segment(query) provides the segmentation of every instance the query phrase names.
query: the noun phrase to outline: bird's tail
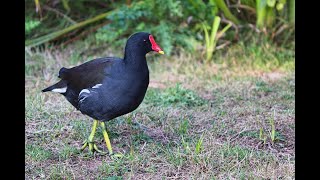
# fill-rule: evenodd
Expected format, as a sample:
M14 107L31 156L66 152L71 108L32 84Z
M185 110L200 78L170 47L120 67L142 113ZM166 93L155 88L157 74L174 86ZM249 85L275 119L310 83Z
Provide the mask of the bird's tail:
M60 80L59 82L42 90L42 92L53 91L51 92L65 93L67 89L67 82L64 80Z

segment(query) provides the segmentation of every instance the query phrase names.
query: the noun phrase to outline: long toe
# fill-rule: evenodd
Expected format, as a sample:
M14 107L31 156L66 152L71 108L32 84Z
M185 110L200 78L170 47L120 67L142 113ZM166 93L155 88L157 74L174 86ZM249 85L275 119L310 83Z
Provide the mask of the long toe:
M82 148L81 146L81 151L83 151L87 147L89 148L89 152L94 153L95 151L102 154L106 154L108 152L105 152L99 149L95 143L93 142L89 142L87 139L83 144Z

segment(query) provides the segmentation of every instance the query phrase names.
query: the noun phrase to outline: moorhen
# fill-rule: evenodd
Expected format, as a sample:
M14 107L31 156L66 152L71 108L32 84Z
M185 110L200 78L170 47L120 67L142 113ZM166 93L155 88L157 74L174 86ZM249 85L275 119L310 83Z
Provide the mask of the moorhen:
M50 91L60 93L78 110L82 113L94 119L92 130L90 136L84 143L81 149L82 151L89 145L89 151L93 152L96 151L102 153L97 147L93 140L97 126L100 121L103 130L103 134L109 154L113 154L112 148L110 142L106 129L105 122L133 111L140 105L143 100L149 84L149 72L146 60L146 54L153 51L164 54L164 52L157 44L151 34L143 32L139 32L130 36L126 44L123 59L115 57L105 57L92 60L75 67L69 68L62 67L59 72L58 76L61 80L55 84L42 90L42 92Z

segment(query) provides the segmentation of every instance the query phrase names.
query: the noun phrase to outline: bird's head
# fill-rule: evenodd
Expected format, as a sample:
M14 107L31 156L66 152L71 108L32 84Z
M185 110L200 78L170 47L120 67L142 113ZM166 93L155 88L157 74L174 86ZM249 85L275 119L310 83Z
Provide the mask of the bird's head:
M164 52L156 42L154 36L149 33L143 32L139 32L130 36L127 42L127 46L131 47L133 46L142 50L146 53L151 52L149 51L154 51L160 53L160 54L164 54Z

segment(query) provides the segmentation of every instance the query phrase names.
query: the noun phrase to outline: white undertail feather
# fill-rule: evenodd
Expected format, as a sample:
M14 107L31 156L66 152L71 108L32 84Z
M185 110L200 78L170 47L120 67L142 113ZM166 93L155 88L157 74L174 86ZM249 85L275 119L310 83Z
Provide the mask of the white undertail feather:
M103 84L96 84L96 85L91 88L98 88Z
M88 97L86 96L82 97L80 100L79 98L79 103L82 103L83 101L84 100Z
M67 87L63 87L65 88L58 88L50 90L53 92L61 93L65 93L67 89Z
M83 89L79 94L80 97L81 93L89 93L91 92L87 89Z
M79 93L79 98L78 96L79 103L82 103L84 99L85 100L88 96L88 95L90 92L88 89L84 89L80 91L82 92ZM82 97L81 95L82 93L89 93L86 95L87 94L84 94Z

